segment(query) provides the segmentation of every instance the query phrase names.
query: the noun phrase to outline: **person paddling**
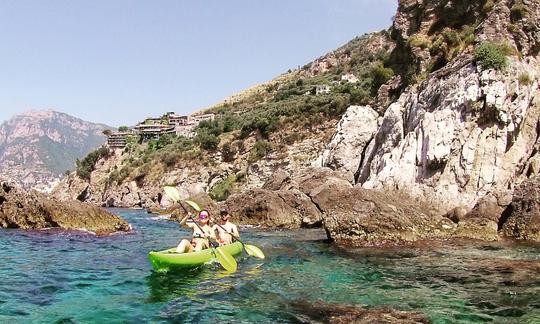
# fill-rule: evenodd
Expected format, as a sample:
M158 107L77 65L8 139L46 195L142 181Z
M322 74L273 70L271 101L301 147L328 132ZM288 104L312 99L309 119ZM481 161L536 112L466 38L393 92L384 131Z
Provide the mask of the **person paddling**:
M201 210L199 213L199 218L197 223L191 222L193 221L188 222L188 218L191 218L191 214L189 213L180 221L180 225L193 229L193 233L191 241L184 239L181 241L176 250L177 254L178 253L196 252L209 247L209 243L208 239L216 240L215 232L212 229L208 224L209 222L209 212L205 210Z
M216 224L211 228L217 235L217 239L220 245L224 245L231 244L235 239L239 239L240 235L236 225L229 221L231 216L226 209L220 209L220 218Z

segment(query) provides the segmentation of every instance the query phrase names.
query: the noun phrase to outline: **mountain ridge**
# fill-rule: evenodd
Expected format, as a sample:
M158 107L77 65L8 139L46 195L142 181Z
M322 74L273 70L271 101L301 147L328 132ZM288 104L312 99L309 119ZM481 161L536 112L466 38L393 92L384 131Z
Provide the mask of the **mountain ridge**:
M4 178L26 188L47 189L50 183L60 178L61 174L75 168L75 160L84 156L97 147L105 143L106 138L102 131L113 128L106 125L87 122L82 119L50 109L46 110L30 110L16 115L0 124L0 175Z

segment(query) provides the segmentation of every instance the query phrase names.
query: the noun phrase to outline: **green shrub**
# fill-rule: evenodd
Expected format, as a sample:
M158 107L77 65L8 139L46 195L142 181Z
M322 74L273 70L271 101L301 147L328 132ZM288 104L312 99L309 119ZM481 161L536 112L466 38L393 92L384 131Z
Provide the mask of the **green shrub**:
M216 135L202 131L196 135L195 140L200 146L202 148L206 150L211 151L216 149L219 143L219 139Z
M459 33L453 29L447 27L443 29L442 34L445 41L450 47L457 45L459 43L460 39Z
M212 199L216 201L223 201L227 199L234 191L236 187L237 178L235 175L231 175L217 183L209 190L209 194Z
M478 63L485 69L491 69L500 70L504 69L507 65L507 58L503 50L499 45L489 42L482 42L477 48L475 52L475 58Z
M525 72L521 74L520 74L518 78L519 83L523 85L530 85L532 82L532 80L529 74Z
M394 71L390 68L385 68L382 62L378 62L372 67L371 71L372 85L372 94L376 94L379 88L394 76Z
M528 11L527 5L526 5L521 1L516 1L514 5L511 8L511 18L514 20L519 20L523 18L527 15Z
M412 47L423 48L421 49L429 48L431 43L428 37L422 34L413 34L408 40L410 46Z
M221 147L222 158L224 162L230 162L234 160L234 155L235 157L236 152L232 146L228 143L226 143Z
M153 139L148 142L148 150L152 152L152 151L156 151L160 150L169 145L175 142L177 136L170 134L166 135L162 135L157 139Z
M276 116L269 116L257 115L245 121L241 129L241 137L245 138L249 136L253 131L258 131L260 135L264 138L268 138L269 134L276 128L278 120Z
M105 157L108 157L110 152L108 148L104 147L101 147L96 150L90 153L82 160L76 159L76 173L80 178L88 180L90 179L91 172L95 170L95 166L98 160Z
M272 146L269 142L262 140L258 141L257 141L251 150L248 159L250 162L254 162L259 160L267 156L272 150Z
M169 168L175 166L179 161L181 157L181 155L176 152L172 151L168 151L170 152L163 152L163 154L161 156L161 161L165 166Z
M129 127L125 126L120 126L118 129L118 131L123 132L125 132L129 130Z
M360 89L356 88L351 90L350 95L350 104L355 105L363 105L367 104L370 98L369 92L361 88Z
M126 166L119 170L115 170L110 173L106 181L106 185L109 186L114 183L119 184L123 182L129 175L131 172L131 168Z
M484 4L482 8L483 13L487 14L488 13L493 9L494 5L495 5L493 0L487 0Z

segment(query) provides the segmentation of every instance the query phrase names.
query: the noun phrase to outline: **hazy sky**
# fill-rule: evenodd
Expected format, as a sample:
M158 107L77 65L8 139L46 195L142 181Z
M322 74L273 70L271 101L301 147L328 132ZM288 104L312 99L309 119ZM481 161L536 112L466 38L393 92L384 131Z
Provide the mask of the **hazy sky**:
M87 0L46 1L4 0L0 2L0 74L0 122L15 114L32 109L51 109L64 112L91 121L101 122L116 126L125 124L130 125L147 116L160 114L166 111L189 113L205 107L250 86L270 79L287 70L304 64L364 33L384 29L390 25L398 3L394 0L271 0L155 1Z

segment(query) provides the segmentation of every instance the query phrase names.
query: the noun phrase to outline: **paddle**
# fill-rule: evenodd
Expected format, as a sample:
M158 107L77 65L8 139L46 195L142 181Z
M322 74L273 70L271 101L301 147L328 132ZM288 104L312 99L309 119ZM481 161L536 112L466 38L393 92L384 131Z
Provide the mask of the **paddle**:
M208 241L211 247L212 253L217 260L224 269L230 272L235 272L237 269L237 263L234 257L219 247L216 248L215 244L209 239ZM164 188L165 194L176 203L179 203L181 199L179 191L173 187L168 186ZM204 232L202 229L189 213L188 214L190 219L197 227L203 234ZM185 207L180 204L183 208Z
M240 242L248 255L263 259L265 258L265 256L261 249L253 245L247 244L245 244L236 237L231 233L221 226L220 224L216 223L216 224L233 238L233 240ZM194 202L189 200L184 201L196 210L196 211L200 212L201 210L197 203Z

